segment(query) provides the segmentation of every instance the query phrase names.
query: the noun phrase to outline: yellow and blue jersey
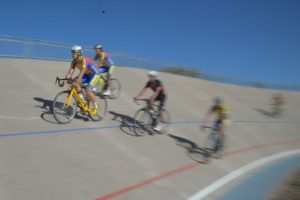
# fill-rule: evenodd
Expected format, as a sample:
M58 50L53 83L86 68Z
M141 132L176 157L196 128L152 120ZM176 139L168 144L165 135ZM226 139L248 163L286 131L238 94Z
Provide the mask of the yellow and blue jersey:
M74 61L72 62L72 66L75 67L80 70L82 69L86 69L86 74L100 74L100 72L98 68L97 67L96 63L95 63L90 59L89 58L84 56L80 56L79 60Z

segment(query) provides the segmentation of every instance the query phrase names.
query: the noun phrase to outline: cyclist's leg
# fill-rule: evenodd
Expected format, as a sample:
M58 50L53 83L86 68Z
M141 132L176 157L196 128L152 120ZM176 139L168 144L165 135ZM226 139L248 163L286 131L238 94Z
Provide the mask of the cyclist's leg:
M105 95L108 95L108 97L111 93L110 89L111 81L109 73L109 67L105 67L104 66L100 67L100 72L102 73L106 73L105 85L104 90L106 90L102 93Z
M88 74L84 74L81 80L81 84L86 85L87 85L90 80L90 78ZM83 97L81 93L80 87L76 87L76 90L77 92L81 97L83 100ZM76 78L78 78L77 76Z
M112 84L112 80L111 79L113 71L114 73L115 67L114 65L110 66L108 68L107 76L108 86L110 87Z
M88 82L87 87L85 87L85 90L87 94L93 103L95 107L97 107L96 103L94 102L96 102L96 98L93 92L94 89L99 80L100 77L99 74L95 74L93 75L89 75L90 79Z
M107 77L108 79L109 67L101 66L99 69L100 73L103 74L101 73L106 73L106 77L105 81L106 81L106 86L108 82L107 81L108 81Z
M219 120L216 121L216 127L215 127L217 131L218 135L219 133L220 139L220 148L223 148L225 139L225 125L224 120L219 119Z
M156 101L159 101L159 105L158 109L159 117L160 121L163 121L164 119L163 113L162 111L165 105L166 101L166 95L164 94L159 95L156 99Z
M155 100L155 101L159 101L158 112L158 118L159 118L158 122L154 128L154 130L159 131L161 131L163 127L161 122L164 120L163 111L162 113L165 104L166 96L164 94L160 94Z

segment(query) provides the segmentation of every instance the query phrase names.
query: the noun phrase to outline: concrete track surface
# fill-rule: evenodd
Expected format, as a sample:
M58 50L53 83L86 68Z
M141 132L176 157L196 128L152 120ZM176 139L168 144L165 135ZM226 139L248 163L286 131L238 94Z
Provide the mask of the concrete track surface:
M142 105L136 105L132 99L144 85L147 80L146 70L121 67L116 69L115 76L121 81L123 89L119 99L108 101L108 112L105 119L100 122L85 121L81 118L75 118L71 123L64 125L57 124L49 109L56 94L63 89L54 84L56 76L63 77L69 66L68 62L47 61L20 59L0 59L0 86L1 90L0 103L0 200L72 200L113 199L136 200L150 200L157 199L168 200L187 199L203 188L242 166L271 155L300 148L300 93L281 91L286 98L283 116L278 118L269 116L271 94L278 91L237 86L207 81L164 73L160 73L159 77L167 88L168 96L167 108L172 115L172 124L166 133L150 135L136 136L129 125L135 112ZM233 123L227 130L228 136L226 153L223 159L213 159L207 164L202 164L200 150L206 135L199 130L199 123L206 112L214 96L222 96L230 106ZM205 199L216 199L244 177L241 176L220 189L209 194ZM189 149L199 147L197 154Z

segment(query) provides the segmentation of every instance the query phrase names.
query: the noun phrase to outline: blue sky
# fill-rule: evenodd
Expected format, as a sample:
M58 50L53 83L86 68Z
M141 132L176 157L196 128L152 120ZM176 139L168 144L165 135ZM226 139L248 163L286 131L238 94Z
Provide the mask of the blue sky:
M114 52L123 52L144 57L190 67L198 68L207 72L241 78L286 83L300 83L300 0L150 0L72 0L29 0L25 1L7 0L0 0L0 35L9 35L60 42L71 44L80 44L84 46L92 46L97 43L101 43L107 50Z

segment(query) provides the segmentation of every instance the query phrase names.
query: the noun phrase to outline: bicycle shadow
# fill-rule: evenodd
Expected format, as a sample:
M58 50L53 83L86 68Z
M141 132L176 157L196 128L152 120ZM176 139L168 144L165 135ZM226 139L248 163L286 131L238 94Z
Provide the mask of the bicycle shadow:
M176 141L176 145L177 145L185 149L187 151L185 152L188 157L197 162L204 164L206 163L205 158L207 155L207 154L204 148L199 146L194 142L188 139L178 136L170 134L167 135L172 138Z
M33 99L38 102L42 103L42 105L36 105L34 106L42 109L42 112L40 116L42 120L43 120L50 123L57 124L59 123L54 119L53 114L53 100L50 100L44 99L40 97L34 97ZM76 119L81 119L85 121L88 121L89 119L88 117L82 116L77 114L75 116Z
M255 110L266 116L270 117L274 117L274 113L273 113L269 111L264 110L259 108L255 108Z
M57 123L53 117L53 109L52 111L53 100L50 100L44 99L40 97L34 97L33 99L38 102L43 104L39 105L36 105L34 106L42 109L42 112L40 116L42 120L43 120L50 123L57 124Z
M148 134L152 134L153 133L149 133L150 131L139 128L134 126L135 121L133 117L119 113L113 111L109 111L109 113L114 117L110 120L112 120L116 121L120 123L120 127L119 127L121 131L131 136L139 137L144 135L145 132L149 132L148 133Z

